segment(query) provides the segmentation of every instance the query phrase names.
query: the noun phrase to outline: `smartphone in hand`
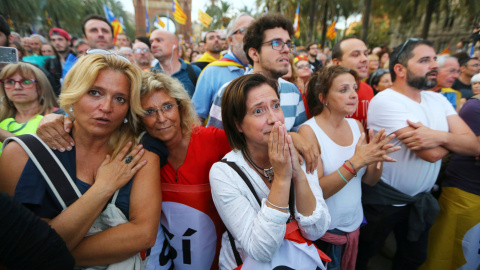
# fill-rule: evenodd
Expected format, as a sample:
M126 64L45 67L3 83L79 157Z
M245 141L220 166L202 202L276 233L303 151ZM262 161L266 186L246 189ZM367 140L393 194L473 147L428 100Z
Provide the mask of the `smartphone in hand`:
M13 63L17 63L18 61L18 52L16 48L10 47L1 47L0 45L0 69L7 65L8 64Z

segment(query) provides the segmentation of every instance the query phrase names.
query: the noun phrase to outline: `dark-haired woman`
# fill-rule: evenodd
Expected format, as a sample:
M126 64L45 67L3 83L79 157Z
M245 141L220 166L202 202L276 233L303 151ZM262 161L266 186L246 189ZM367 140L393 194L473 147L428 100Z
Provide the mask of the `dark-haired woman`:
M359 79L355 71L339 66L333 66L323 69L312 77L308 86L307 95L310 111L314 117L301 126L299 133L312 142L317 140L320 146L321 154L317 167L318 179L332 219L328 232L316 244L332 258L332 262L328 264L328 269L354 269L355 265L360 224L363 220L363 213L361 201L361 182L374 186L381 177L383 161L395 161L385 155L399 149L388 143L395 135L386 136L383 129L374 136L370 131L370 143L366 144L366 136L362 125L357 120L344 118L356 111L358 104L357 90L359 83Z
M286 131L283 112L281 108L276 84L261 74L252 74L239 77L230 83L222 97L222 118L226 135L233 150L225 156L225 161L235 165L244 176L243 178L232 166L224 162L215 162L210 172L210 182L212 186L212 195L219 214L231 234L230 241L227 232L223 235L219 261L220 269L235 269L238 265L235 254L243 260L245 269L260 269L256 267L246 268L248 263L267 263L279 255L287 229L287 221L292 214L303 237L314 241L324 234L330 222L330 216L327 209L315 174L305 174L301 167L291 138ZM294 184L294 198L290 201L290 186ZM251 184L251 190L247 186L246 180ZM290 213L289 203L294 204ZM298 254L283 254L286 256Z

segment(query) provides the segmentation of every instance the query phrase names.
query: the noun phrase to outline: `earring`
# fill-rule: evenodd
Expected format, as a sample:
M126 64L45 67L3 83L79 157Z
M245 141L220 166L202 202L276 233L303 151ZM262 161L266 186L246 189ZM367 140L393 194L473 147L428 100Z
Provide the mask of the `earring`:
M124 124L128 123L128 119L125 117L123 122Z
M327 102L326 104L325 102L325 106L328 106Z
M72 116L74 116L73 105L70 105L69 111Z

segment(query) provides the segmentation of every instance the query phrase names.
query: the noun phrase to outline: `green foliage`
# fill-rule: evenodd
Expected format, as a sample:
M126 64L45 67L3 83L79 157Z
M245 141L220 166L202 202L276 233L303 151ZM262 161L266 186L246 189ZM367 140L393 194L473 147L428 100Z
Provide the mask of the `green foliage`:
M212 17L212 22L208 28L206 29L208 30L221 29L222 27L226 28L232 18L226 15L230 9L231 5L225 0L226 1L222 1L224 0L220 1L220 7L218 6L210 6L206 9L206 13L210 16Z
M85 16L92 14L98 14L104 16L103 4L107 4L117 18L123 17L126 32L132 39L135 33L135 29L133 24L124 10L122 4L117 0L38 0L34 1L30 0L8 0L4 1L0 1L0 11L8 11L3 14L9 15L12 20L14 26L14 30L23 35L30 33L30 24L41 25L43 30L39 33L46 34L51 27L48 25L46 13L47 11L51 18L52 27L61 27L71 34L79 37L83 37L82 28L82 21Z

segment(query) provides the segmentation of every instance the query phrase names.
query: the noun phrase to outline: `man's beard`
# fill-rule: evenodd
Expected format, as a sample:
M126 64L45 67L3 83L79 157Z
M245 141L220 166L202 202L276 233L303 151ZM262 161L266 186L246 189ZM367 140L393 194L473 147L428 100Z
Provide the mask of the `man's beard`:
M407 69L407 74L406 81L409 86L420 90L427 90L433 88L437 85L437 79L435 78L428 78L429 74L430 75L434 73L437 74L439 73L435 70L430 71L426 73L425 76L418 76L410 71L411 70Z

